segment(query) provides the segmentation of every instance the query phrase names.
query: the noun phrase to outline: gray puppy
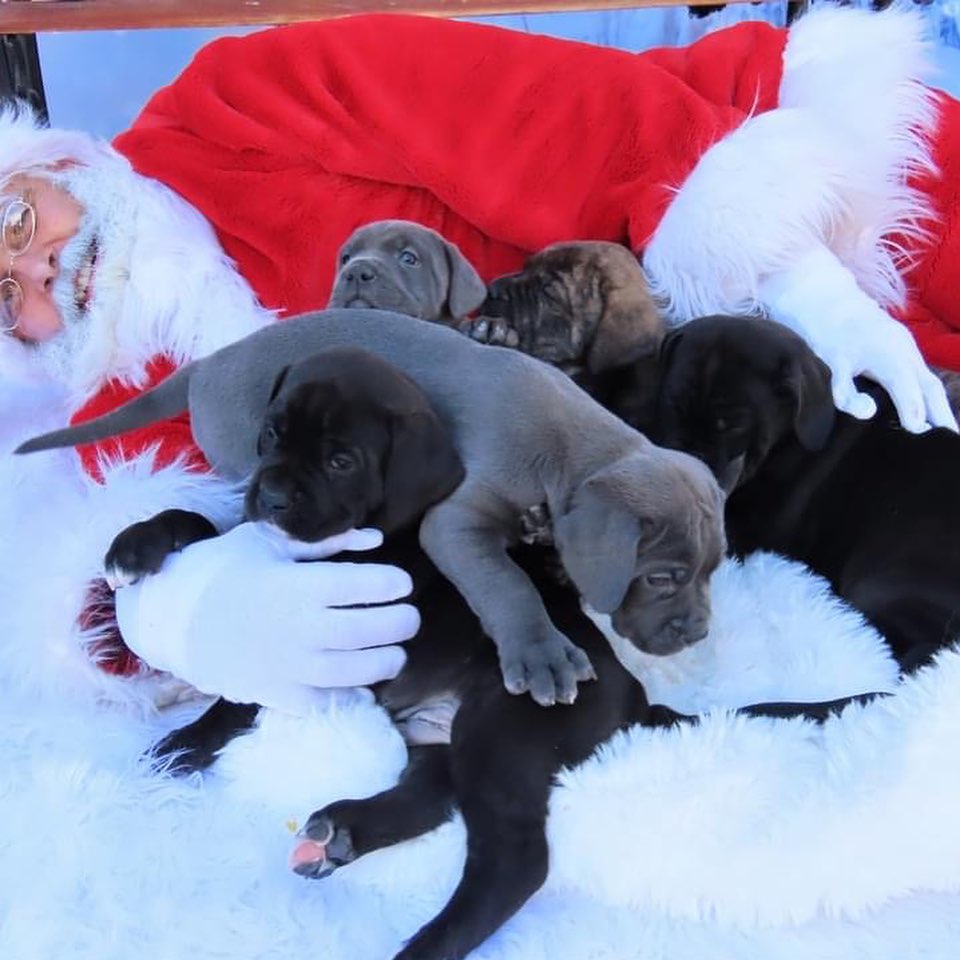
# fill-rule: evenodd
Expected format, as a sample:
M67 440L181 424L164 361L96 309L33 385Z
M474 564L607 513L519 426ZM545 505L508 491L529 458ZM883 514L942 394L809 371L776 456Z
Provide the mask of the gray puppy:
M155 388L101 418L28 441L18 453L95 441L189 410L195 439L215 470L227 478L247 479L258 465L257 440L274 384L285 366L334 345L361 347L394 364L418 384L450 428L467 476L450 497L430 509L420 527L421 544L438 568L456 585L496 644L506 687L512 693L530 692L539 704L574 701L577 682L594 676L588 657L551 623L537 590L506 552L521 534L518 518L528 508L546 502L563 566L585 600L595 611L611 615L614 628L644 651L667 655L704 637L709 619L709 577L723 556L722 495L710 471L692 456L659 448L596 403L561 372L517 351L479 344L449 328L378 310L330 310L303 315L265 328L183 368Z
M338 256L338 272L328 306L352 308L366 307L393 311L426 320L448 323L459 320L476 309L486 297L486 287L477 272L456 247L435 231L414 222L402 220L384 220L370 223L354 231L342 247Z

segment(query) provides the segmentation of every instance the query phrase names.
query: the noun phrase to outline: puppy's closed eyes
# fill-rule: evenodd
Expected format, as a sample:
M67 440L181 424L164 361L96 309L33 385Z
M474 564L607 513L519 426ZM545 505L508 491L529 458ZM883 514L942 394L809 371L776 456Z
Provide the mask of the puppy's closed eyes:
M773 447L789 434L808 451L818 451L825 445L836 420L828 368L813 354L802 339L784 327L766 319L719 317L700 318L668 334L661 351L659 392L653 416L647 415L644 425L655 442L694 454L709 466L727 493L748 480L765 461Z
M477 321L466 324L466 331L476 338L516 347L577 377L581 373L596 375L655 354L666 331L637 259L627 247L597 240L553 244L529 258L521 272L493 280Z

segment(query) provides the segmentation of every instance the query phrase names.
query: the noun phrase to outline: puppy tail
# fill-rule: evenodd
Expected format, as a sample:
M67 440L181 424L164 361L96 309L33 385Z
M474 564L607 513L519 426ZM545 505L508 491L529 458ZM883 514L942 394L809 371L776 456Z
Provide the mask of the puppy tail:
M63 447L96 442L169 418L185 411L188 407L188 391L192 365L186 365L158 385L112 411L84 423L43 434L26 441L15 449L14 453L23 454Z

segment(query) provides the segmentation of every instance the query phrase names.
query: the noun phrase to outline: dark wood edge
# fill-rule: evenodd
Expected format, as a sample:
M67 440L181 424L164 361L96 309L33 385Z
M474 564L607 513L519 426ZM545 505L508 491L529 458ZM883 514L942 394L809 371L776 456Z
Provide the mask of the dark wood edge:
M504 14L707 5L714 5L717 0L0 0L0 34L184 27L246 26L288 23L378 12L414 13L440 17L457 17Z

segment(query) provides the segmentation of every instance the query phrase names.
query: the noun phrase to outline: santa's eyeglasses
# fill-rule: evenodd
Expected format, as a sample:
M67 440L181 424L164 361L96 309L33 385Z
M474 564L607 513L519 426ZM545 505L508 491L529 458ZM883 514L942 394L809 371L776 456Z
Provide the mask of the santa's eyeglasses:
M36 213L32 205L24 199L18 198L9 201L4 205L0 217L0 246L9 258L8 274L0 280L0 332L11 332L18 327L23 304L23 291L20 284L12 275L14 259L28 251L36 231Z

